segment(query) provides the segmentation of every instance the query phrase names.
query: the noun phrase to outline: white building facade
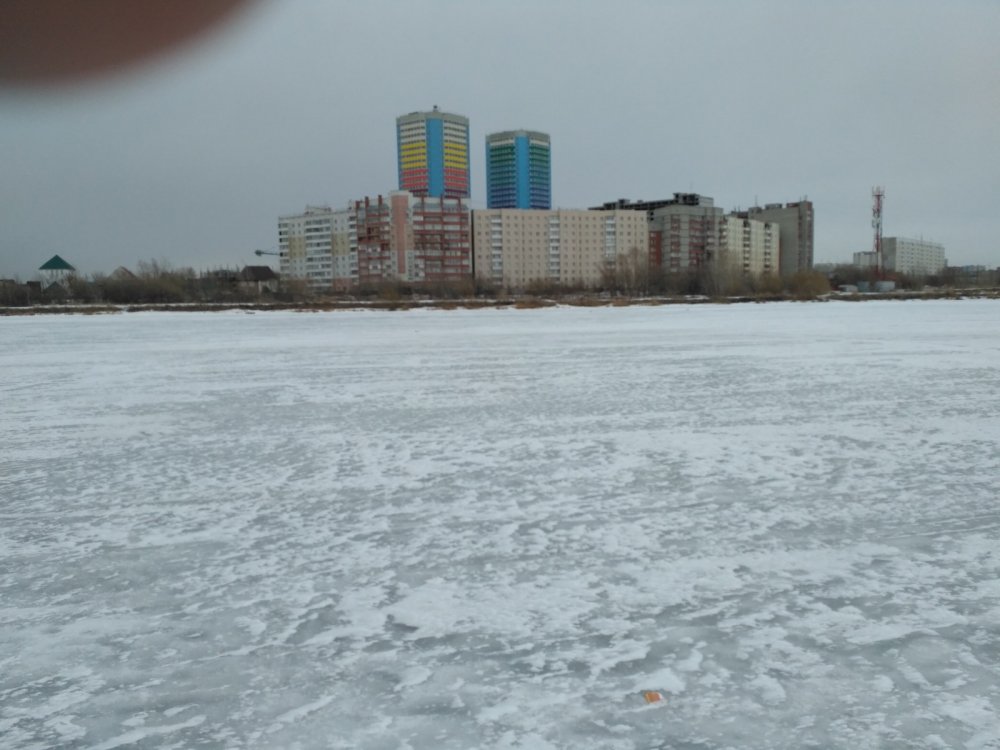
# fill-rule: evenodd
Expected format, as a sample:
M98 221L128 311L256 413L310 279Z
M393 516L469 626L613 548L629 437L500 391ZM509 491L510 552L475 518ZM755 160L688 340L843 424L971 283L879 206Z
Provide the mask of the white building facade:
M929 241L893 237L882 239L882 269L887 272L919 276L940 274L947 264L943 245ZM874 251L865 251L853 253L853 264L861 269L877 268L879 262Z
M354 210L350 208L335 210L328 206L307 206L303 213L278 218L278 232L281 274L285 277L306 280L311 288L319 290L333 288L335 279L357 280L357 239Z
M942 244L921 240L894 237L883 238L882 245L885 270L910 275L930 275L939 274L946 266L945 248Z
M595 287L602 283L606 270L620 258L636 255L642 263L648 263L649 236L645 212L629 210L577 210L485 209L473 211L473 241L476 277L508 289L522 289L533 282L544 281L568 286Z
M876 253L872 251L863 251L853 253L853 265L858 268L865 269L873 269L878 266Z

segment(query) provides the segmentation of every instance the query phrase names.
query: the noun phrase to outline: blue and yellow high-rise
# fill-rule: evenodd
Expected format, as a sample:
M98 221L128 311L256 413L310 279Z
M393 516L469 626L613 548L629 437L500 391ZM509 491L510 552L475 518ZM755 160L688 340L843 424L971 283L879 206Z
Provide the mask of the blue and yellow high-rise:
M487 205L490 208L551 209L551 154L550 139L547 134L534 131L518 130L494 133L486 137Z
M418 196L453 198L468 198L470 193L469 148L469 123L466 117L442 112L435 106L431 112L414 112L397 118L397 136L399 189L408 191Z

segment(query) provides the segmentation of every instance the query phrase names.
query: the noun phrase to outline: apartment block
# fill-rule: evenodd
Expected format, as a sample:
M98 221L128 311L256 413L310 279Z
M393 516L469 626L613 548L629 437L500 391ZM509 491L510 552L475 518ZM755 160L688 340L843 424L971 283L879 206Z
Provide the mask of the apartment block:
M319 290L331 289L338 285L343 286L357 285L357 241L354 212L350 209L335 210L328 206L307 206L304 213L278 217L278 240L280 269L283 277L306 280L312 288Z
M723 210L715 206L712 198L692 193L675 193L673 198L646 212L649 222L651 263L670 273L694 271L707 268L716 258L719 248L721 228L725 221Z
M813 265L814 233L814 217L813 204L807 200L785 204L777 203L767 204L762 207L753 207L747 211L749 218L767 222L776 223L780 226L780 254L778 268L780 275L784 277L790 276L798 272L811 270Z
M471 213L462 199L415 196L406 191L395 191L386 196L368 197L354 201L345 209L335 210L327 206L309 206L302 214L280 217L278 223L281 273L287 278L305 279L316 290L346 290L387 281L429 282L467 279L472 277Z
M780 228L778 224L754 219L740 213L733 213L723 217L719 224L718 267L746 277L757 277L779 273L777 267L779 254Z
M352 208L357 224L357 285L367 285L397 279L405 266L405 250L407 243L405 216L407 212L409 193L391 193L386 200L380 195L375 198L366 197L354 202ZM401 228L399 219L401 215L404 219Z
M922 240L894 237L882 239L882 255L881 264L883 272L898 273L918 276L939 274L944 270L947 264L943 245L936 243ZM873 250L853 253L853 263L857 268L878 268L878 258Z
M462 199L422 196L415 196L406 191L395 191L387 197L367 198L355 202L354 209L357 219L358 283L367 284L393 280L415 282L454 281L472 277L471 225L470 209Z
M669 273L693 272L711 269L726 270L746 276L757 276L777 273L780 249L780 227L778 223L751 217L747 212L735 212L725 215L722 209L715 206L713 198L692 193L674 193L673 198L646 201L622 199L605 203L593 210L621 210L642 211L647 218L650 234L650 265Z
M878 267L878 261L876 253L872 251L863 251L853 253L853 265L858 268L867 269L869 268L874 269Z
M931 275L941 273L946 266L945 248L942 244L922 240L897 237L889 237L882 240L883 259L885 270L900 273L914 275Z
M569 286L593 287L601 283L603 271L619 258L637 252L644 263L648 260L649 237L645 214L640 211L616 210L564 210L487 209L473 211L473 239L476 277L507 288L520 289L535 281L548 281Z

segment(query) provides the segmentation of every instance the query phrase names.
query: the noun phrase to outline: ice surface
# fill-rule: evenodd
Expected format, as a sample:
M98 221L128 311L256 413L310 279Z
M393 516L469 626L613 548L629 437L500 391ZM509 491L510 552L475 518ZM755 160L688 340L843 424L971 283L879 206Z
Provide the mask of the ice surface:
M585 309L302 313L140 313L110 316L0 318L0 745L6 748L118 747L419 748L999 748L1000 728L1000 303L993 301L884 302ZM666 701L645 705L642 690L663 691Z

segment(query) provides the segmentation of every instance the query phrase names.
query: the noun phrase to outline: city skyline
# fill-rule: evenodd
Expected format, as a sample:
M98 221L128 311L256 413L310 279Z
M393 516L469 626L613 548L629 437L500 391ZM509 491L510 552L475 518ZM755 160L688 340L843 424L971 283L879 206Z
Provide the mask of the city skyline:
M84 274L153 259L198 269L254 262L253 249L274 249L274 218L320 202L340 207L356 196L386 194L398 183L393 123L401 113L438 107L470 118L471 207L486 207L484 138L498 129L525 126L550 134L559 151L552 177L553 207L581 208L620 198L656 200L680 191L708 195L728 210L807 198L817 207L814 262L845 262L871 247L871 187L886 185L884 234L941 242L952 264L1000 264L1000 225L992 204L1000 189L1000 89L983 71L1000 69L1000 5L973 0L950 4L886 2L805 5L766 0L751 5L624 2L609 25L603 5L557 0L544 4L463 7L463 13L429 13L429 2L344 6L292 0L258 2L219 32L142 67L75 87L0 90L0 141L5 147L0 184L0 276L32 277L42 262L58 252ZM574 42L556 55L550 42L556 32Z

